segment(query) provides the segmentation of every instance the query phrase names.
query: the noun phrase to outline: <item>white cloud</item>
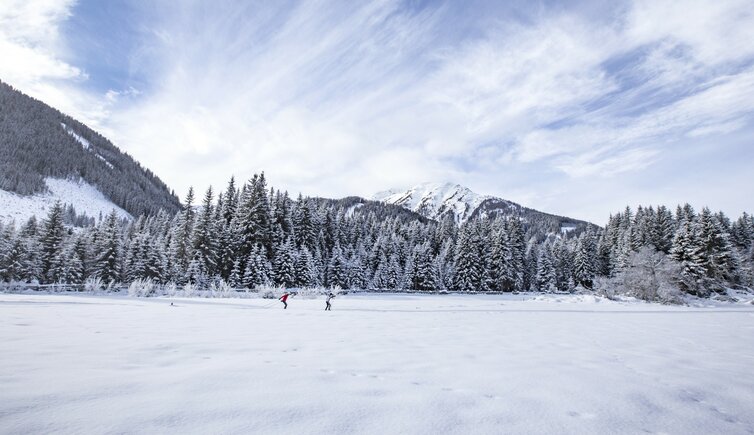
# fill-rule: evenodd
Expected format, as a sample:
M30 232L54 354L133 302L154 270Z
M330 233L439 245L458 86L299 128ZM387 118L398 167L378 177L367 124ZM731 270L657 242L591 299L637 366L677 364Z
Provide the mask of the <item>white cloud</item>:
M454 18L444 7L413 11L397 0L362 3L303 2L282 10L276 3L247 4L230 2L211 7L190 1L135 5L141 18L139 44L128 55L133 71L148 77L149 84L141 91L108 89L100 95L83 90L87 72L65 61L67 48L57 28L71 13L72 3L34 0L34 4L14 0L13 13L0 12L0 54L15 60L0 63L0 78L96 126L182 193L190 186L222 185L232 173L241 178L264 169L273 184L297 192L330 196L372 193L386 188L428 180L455 180L494 194L510 194L529 205L584 217L568 200L569 186L580 186L586 177L641 173L674 152L677 141L736 132L750 126L754 107L754 20L747 1L638 1L613 9L615 15L596 18L581 11L543 10L519 20L503 17L487 19L469 37L453 28ZM593 188L582 197L597 200L604 192Z

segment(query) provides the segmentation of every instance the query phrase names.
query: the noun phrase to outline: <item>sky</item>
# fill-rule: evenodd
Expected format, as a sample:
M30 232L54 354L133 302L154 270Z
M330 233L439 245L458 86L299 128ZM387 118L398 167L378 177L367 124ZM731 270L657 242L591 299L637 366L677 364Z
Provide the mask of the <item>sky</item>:
M460 183L481 194L494 195L544 211L605 224L607 217L628 205L689 203L732 214L754 211L754 10L749 0L651 1L373 1L256 1L0 0L0 79L95 128L158 175L182 197L191 185L201 193L210 185L222 189L232 174L240 181L264 170L270 184L291 193L326 197L363 196L428 181Z

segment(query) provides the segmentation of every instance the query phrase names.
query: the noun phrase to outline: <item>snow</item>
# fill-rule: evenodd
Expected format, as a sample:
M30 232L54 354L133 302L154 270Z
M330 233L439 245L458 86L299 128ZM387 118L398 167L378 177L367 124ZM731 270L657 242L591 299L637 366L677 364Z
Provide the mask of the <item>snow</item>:
M114 209L120 218L132 219L131 215L127 212L113 203L93 186L82 180L74 180L51 178L46 178L45 182L50 192L29 196L23 196L10 192L0 190L0 220L7 222L15 221L18 226L24 223L35 214L39 220L45 218L54 204L58 200L65 204L72 204L79 214L84 213L91 217L97 218L99 214L106 215Z
M561 226L561 232L562 234L566 234L577 229L577 227L575 226L567 226L563 225L565 226Z
M333 312L324 312L324 300L291 299L285 311L278 302L260 299L141 299L116 296L0 294L0 433L273 433L278 434L349 433L478 434L523 433L633 434L642 432L683 434L742 433L754 432L754 376L754 306L728 303L706 308L666 306L634 302L616 302L590 296L391 295L387 294L340 295L333 302Z
M66 124L61 122L61 125L64 130L82 145L83 149L88 150L90 149L90 142L86 139L78 134L71 128L66 125Z
M69 127L64 123L60 122L62 127L70 135L81 144L84 150L88 150L93 152L97 158L105 163L110 169L114 169L114 166L106 159L99 154L92 148L90 143L87 139L76 133L73 129Z
M106 159L100 155L99 154L95 154L96 157L100 160L104 162L110 169L114 169L114 166Z
M451 213L458 222L465 222L483 202L494 197L480 195L461 185L449 183L423 183L406 190L400 190L394 189L378 193L373 196L373 200L401 206L418 213L428 218L438 220L446 213Z
M352 218L356 210L360 208L365 204L362 203L357 203L347 209L345 213L345 217L348 218Z

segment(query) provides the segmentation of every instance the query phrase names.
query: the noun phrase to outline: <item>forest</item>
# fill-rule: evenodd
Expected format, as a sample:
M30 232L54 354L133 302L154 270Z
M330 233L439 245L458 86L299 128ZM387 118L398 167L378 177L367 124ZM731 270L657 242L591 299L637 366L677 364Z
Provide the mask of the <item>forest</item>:
M697 211L688 205L678 206L673 213L667 206L628 208L611 216L606 227L588 226L564 233L547 221L528 220L519 216L472 219L459 226L451 216L436 223L399 207L353 198L337 201L299 196L293 200L287 193L268 187L263 173L238 186L232 177L222 193L209 188L196 206L192 188L179 212L172 214L164 210L132 220L120 220L113 213L94 223L94 219L83 219L84 227L70 226L72 211L58 203L44 219L0 226L0 280L17 285L82 284L93 278L114 288L138 281L176 288L205 289L220 285L237 291L250 290L263 286L414 291L507 292L598 292L609 295L624 294L648 300L673 302L688 294L702 297L725 293L728 288L751 288L752 281L754 218L746 213L734 220L707 208Z

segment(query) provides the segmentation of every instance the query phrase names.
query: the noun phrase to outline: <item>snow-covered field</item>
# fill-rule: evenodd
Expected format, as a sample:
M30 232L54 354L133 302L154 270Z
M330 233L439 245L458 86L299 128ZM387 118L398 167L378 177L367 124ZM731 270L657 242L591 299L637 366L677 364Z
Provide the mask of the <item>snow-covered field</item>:
M30 217L35 215L40 220L45 218L57 200L65 204L72 204L79 214L85 213L90 217L98 218L100 213L105 216L114 209L120 218L132 219L130 214L110 201L98 190L93 186L81 180L76 181L72 180L51 178L47 177L44 181L49 189L48 193L29 196L23 196L10 192L0 190L0 221L7 222L15 221L17 227L23 225Z
M335 298L332 312L323 312L324 300L291 299L288 310L269 300L151 299L65 295L0 295L0 433L205 433L326 434L353 433L383 434L616 433L723 434L754 433L754 305L724 304L696 308L613 302L588 297L348 295Z

